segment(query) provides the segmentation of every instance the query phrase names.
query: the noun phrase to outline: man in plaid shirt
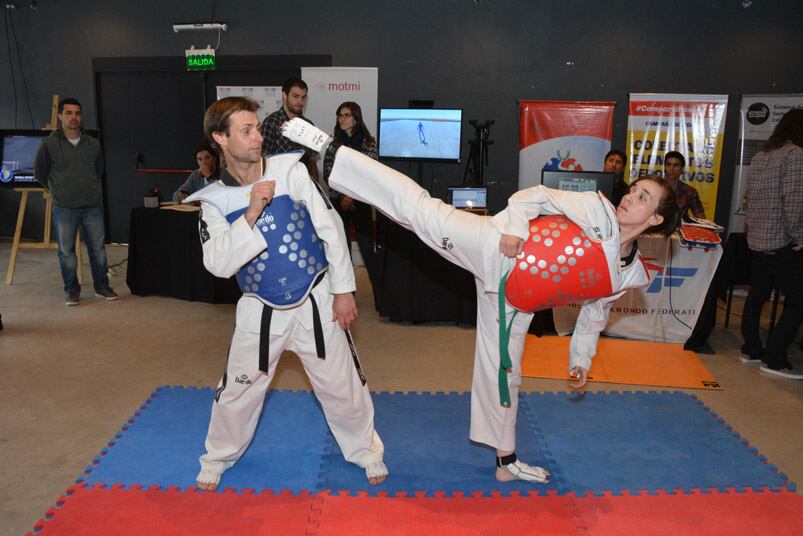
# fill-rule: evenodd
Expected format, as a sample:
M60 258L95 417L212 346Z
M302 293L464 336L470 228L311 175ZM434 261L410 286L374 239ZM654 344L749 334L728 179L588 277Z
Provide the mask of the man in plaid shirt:
M303 111L307 100L308 86L301 78L289 78L282 84L282 107L265 118L260 128L261 133L263 137L262 156L268 156L302 149L305 153L301 160L307 167L312 178L318 181L318 170L315 162L316 156L314 152L282 136L280 130L281 125L295 117L299 117L313 125L310 120L303 116Z
M664 177L675 192L676 201L683 214L688 215L689 210L694 217L704 219L706 218L705 212L697 191L694 187L682 182L680 178L685 167L685 159L683 155L676 151L671 151L666 153L664 160Z
M742 348L742 361L746 363L763 361L761 371L792 379L803 379L803 370L795 370L787 358L787 350L797 335L803 316L803 222L803 109L792 109L784 115L763 147L751 162L745 195L747 202L746 220L748 245L753 256L751 289L745 303L741 328L745 343ZM758 327L762 306L769 297L773 288L778 288L785 297L783 312L780 319L767 338L766 349L762 348Z

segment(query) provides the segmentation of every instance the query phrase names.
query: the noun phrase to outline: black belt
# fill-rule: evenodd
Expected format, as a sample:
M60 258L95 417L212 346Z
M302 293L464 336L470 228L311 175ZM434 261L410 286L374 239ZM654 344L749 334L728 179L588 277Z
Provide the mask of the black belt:
M274 308L264 303L261 318L259 353L259 371L268 372L269 358L270 327L273 310ZM310 292L324 279L325 271L317 277L310 290L309 298L312 306L313 320L313 328L315 340L317 356L321 359L325 359L325 344L319 310L316 301Z

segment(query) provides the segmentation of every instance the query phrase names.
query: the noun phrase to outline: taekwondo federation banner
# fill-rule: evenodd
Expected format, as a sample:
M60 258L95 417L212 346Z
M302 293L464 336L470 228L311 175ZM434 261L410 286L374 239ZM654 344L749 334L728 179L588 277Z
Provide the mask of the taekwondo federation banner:
M604 157L611 147L615 102L560 101L524 100L519 102L520 142L519 175L519 189L541 184L541 170L569 170L602 171Z
M255 100L260 104L260 108L257 112L260 124L266 116L281 108L282 104L281 91L281 86L217 86L217 99L234 96L243 96L251 98Z
M714 218L728 95L630 94L630 100L627 138L628 170L627 175L631 180L649 174L663 174L663 160L666 152L677 151L685 156L686 166L680 180L696 188L708 219Z
M743 95L740 108L740 122L737 158L734 183L731 204L731 216L729 221L728 232L745 232L745 214L744 193L749 170L752 159L772 133L775 127L783 115L790 109L803 107L803 94L793 94L783 95Z
M688 249L675 238L667 239L659 237L640 237L639 248L652 281L648 287L629 290L613 304L608 324L602 333L613 336L641 340L682 343L688 339L696 322L706 294L722 253L722 247L717 247L707 251L701 248ZM581 306L576 304L552 309L557 332L562 336L572 332Z

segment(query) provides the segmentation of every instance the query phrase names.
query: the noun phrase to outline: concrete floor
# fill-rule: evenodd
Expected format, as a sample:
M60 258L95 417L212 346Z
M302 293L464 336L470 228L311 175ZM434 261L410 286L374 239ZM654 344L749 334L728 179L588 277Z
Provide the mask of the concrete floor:
M0 334L0 444L5 456L0 479L0 535L24 535L75 479L154 388L161 385L215 386L223 369L234 320L234 306L185 302L167 298L131 296L125 284L125 264L111 281L121 297L116 303L92 297L91 284L78 307L65 307L55 251L24 250L19 257L13 286L4 283L11 244L0 242L0 311L5 328ZM795 482L803 483L803 383L768 375L739 362L739 317L733 317L730 329L723 328L720 323L709 341L718 354L700 357L724 387L723 392L691 390ZM379 318L368 301L370 294L365 269L358 268L360 319L353 333L372 390L431 391L470 390L474 329L445 324L423 325L395 324ZM280 364L274 385L277 389L310 388L296 357L288 353ZM522 390L563 391L570 389L565 381L524 379ZM652 390L656 388L593 383L588 390ZM108 247L110 265L124 259L128 252L124 246ZM803 355L796 347L791 360L803 367ZM489 459L489 479L494 471Z

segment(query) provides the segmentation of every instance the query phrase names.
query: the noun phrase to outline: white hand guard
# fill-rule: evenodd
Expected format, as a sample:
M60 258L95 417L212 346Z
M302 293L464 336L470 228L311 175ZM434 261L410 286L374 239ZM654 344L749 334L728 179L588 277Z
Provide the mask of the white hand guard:
M283 124L280 130L284 136L292 141L309 148L319 153L323 154L328 146L332 141L332 138L319 129L300 118L296 117Z

